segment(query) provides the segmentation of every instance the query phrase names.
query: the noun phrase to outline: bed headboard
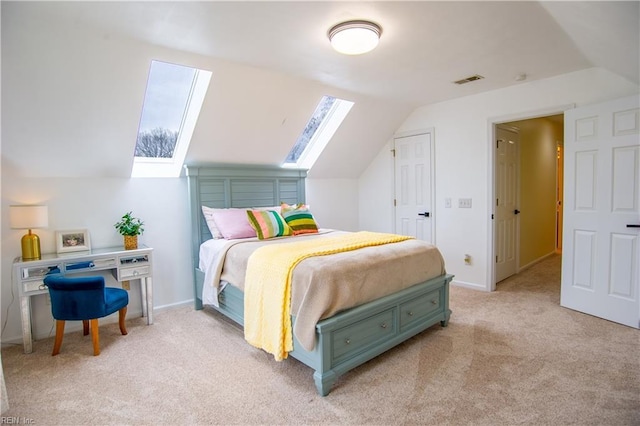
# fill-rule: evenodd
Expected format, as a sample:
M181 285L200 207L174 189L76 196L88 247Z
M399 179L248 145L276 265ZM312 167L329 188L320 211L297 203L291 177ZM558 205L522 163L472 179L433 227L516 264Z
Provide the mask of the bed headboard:
M207 165L184 165L188 180L189 202L190 208L192 248L195 269L199 264L199 249L201 243L211 238L210 232L207 226L201 210L202 205L214 208L244 208L277 206L282 202L292 204L305 202L305 179L308 171L297 169L288 169L271 166L215 164Z

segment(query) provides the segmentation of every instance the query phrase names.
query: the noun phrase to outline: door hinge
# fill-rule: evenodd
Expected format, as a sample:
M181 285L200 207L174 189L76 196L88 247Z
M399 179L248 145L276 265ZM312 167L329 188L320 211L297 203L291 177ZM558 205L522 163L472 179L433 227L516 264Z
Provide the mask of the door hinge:
M394 207L397 206L396 199L393 200Z
M395 149L391 149L391 152L393 156L394 158L396 154L396 150Z
M498 257L496 254L495 261L497 264L498 262Z
M494 214L491 214L491 218L493 221L494 217Z

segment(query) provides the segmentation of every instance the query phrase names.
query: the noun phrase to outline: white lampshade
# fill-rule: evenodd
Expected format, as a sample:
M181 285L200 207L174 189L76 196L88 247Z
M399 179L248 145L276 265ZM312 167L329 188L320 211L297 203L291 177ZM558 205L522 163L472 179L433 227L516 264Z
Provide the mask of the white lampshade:
M48 225L48 207L40 205L12 205L10 208L10 225L12 229L25 229L46 228Z
M340 53L351 55L359 55L373 50L378 44L382 31L381 27L373 22L365 21L349 21L338 24L329 30L328 36L334 49Z

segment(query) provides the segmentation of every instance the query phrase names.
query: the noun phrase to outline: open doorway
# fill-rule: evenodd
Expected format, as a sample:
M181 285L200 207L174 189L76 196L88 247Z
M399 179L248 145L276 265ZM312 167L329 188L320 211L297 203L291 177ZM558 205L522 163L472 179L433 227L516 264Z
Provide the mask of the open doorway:
M512 232L505 239L497 220L494 224L494 251L496 255L495 282L503 280L559 252L562 246L562 148L564 136L564 123L563 114L548 116L494 124L494 135L499 135L499 128L507 128L517 131L517 158L513 163L516 169L506 177L508 187L511 179L515 179L516 204L507 211L502 223L511 223ZM499 195L505 186L505 176L500 177L500 145L498 140L496 144L496 159L494 163L494 192L496 196L496 206L501 205ZM516 267L505 274L499 266L500 253L507 253L511 249ZM500 210L496 207L496 214Z

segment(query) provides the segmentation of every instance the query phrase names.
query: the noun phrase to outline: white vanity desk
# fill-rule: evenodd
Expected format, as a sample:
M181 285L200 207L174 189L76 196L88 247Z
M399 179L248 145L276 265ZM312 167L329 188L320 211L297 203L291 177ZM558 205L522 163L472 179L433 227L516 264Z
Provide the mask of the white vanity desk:
M19 257L13 261L13 284L17 286L20 299L24 353L32 353L31 306L31 296L49 293L43 281L46 274L57 268L59 272L68 275L98 271L110 270L114 278L119 282L134 280L140 280L142 305L142 315L147 318L147 325L153 324L152 256L152 248L140 245L138 249L126 250L122 246L72 253L50 254L44 254L40 260L24 261Z

